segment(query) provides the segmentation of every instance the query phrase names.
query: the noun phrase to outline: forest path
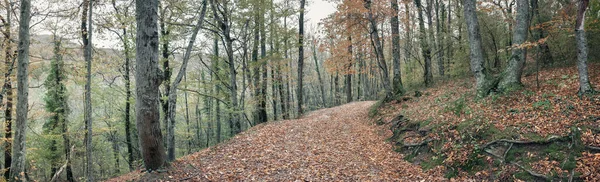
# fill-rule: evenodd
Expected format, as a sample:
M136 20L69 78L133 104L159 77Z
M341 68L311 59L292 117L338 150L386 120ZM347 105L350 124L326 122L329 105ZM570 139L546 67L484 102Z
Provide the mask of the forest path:
M313 111L298 119L271 122L254 127L224 143L181 158L176 161L167 176L167 180L184 181L339 181L418 181L432 177L424 174L419 166L404 161L402 155L393 151L393 146L385 140L392 134L382 126L378 126L369 121L368 114L369 107L375 103L371 101L352 103L336 107Z

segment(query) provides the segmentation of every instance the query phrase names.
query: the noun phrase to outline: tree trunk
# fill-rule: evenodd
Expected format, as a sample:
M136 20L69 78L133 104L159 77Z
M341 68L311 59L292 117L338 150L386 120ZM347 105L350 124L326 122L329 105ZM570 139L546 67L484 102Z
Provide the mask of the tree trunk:
M128 162L129 170L132 171L134 170L133 161L135 160L134 155L131 134L132 136L131 125L131 107L132 97L131 93L130 64L130 58L128 41L127 36L127 30L123 27L123 43L125 55L125 71L124 75L125 83L126 94L125 111L125 132L126 142L128 154Z
M348 58L348 62L346 65L345 72L345 85L346 103L348 103L352 102L352 72L353 58L353 54L352 37L350 36L348 36L348 40L349 44L347 50L348 48L349 60Z
M164 95L160 95L161 106L163 113L163 121L167 137L165 138L164 145L167 146L167 151L169 154L170 147L168 146L169 140L173 134L169 129L170 124L169 121L169 109L170 101L168 98L171 94L170 95L171 90L170 83L171 83L172 69L170 66L170 62L169 58L170 54L169 49L169 42L170 38L169 36L170 32L168 27L166 27L165 22L165 18L167 17L166 12L166 8L162 8L160 11L160 15L159 19L160 25L160 33L161 39L160 37L159 41L163 40L161 53L162 57L161 63L162 62L164 79L162 83L164 86ZM169 155L166 161L171 161Z
M575 30L576 34L577 46L578 51L577 58L577 63L579 75L579 81L580 85L578 94L580 95L586 94L595 92L591 86L590 81L588 75L588 70L587 61L588 57L587 44L585 29L585 15L590 0L579 0L578 4L578 8L576 26Z
M515 31L513 34L513 39L514 43L512 51L512 55L510 59L509 64L500 81L498 87L499 90L506 91L510 91L522 87L521 78L523 70L525 65L527 48L521 45L527 40L529 24L528 22L529 18L529 5L528 0L517 0L517 15Z
M168 97L168 111L167 113L169 122L168 123L168 133L169 131L168 140L168 156L167 160L170 162L175 160L175 133L174 129L175 125L175 119L177 96L177 89L187 71L187 65L191 56L191 52L195 42L196 38L204 20L207 4L205 0L201 3L203 4L201 12L197 22L195 26L192 31L192 34L190 38L183 57L182 64L178 73L175 79L171 85L166 87L170 87L170 91ZM188 124L189 126L189 119Z
M299 28L299 41L298 46L299 44L298 51L299 49L298 57L299 55L298 62L298 75L297 96L298 116L301 116L303 113L303 107L302 109L303 101L303 79L304 57L304 51L303 47L304 37L304 18L305 6L306 0L300 0L300 7Z
M11 141L12 137L13 109L13 97L12 74L9 70L12 70L14 66L14 54L12 48L13 41L11 41L12 37L11 34L12 30L11 29L12 18L11 17L12 13L11 11L12 9L10 5L5 5L6 7L5 39L4 43L5 45L5 60L6 72L4 80L4 89L6 89L6 93L5 118L5 130L4 137L5 141L4 148L4 178L8 180L10 176L11 156Z
M89 4L87 8L88 10L84 12L83 17L87 16L87 19L82 17L82 34L84 49L84 57L86 64L86 79L84 99L84 117L86 134L85 139L86 156L85 175L88 182L94 181L93 172L93 167L92 154L93 150L92 145L92 114L91 91L91 85L92 47L92 33L93 31L92 26L93 4L93 0L85 0L84 2ZM86 27L86 20L87 22L87 30Z
M546 22L541 18L541 16L539 10L539 5L538 0L531 0L532 16L536 18L535 19L537 25L533 27L535 27L536 31L532 34L534 35L536 40L538 41L546 38L548 36L544 34L547 32L544 29L541 25ZM538 45L538 52L540 52L541 56L540 58L542 62L543 66L549 66L554 62L552 54L548 45L545 41Z
M289 78L291 77L291 73L288 72L288 75L287 73L284 81L282 77L282 82L284 82L285 92L286 92L285 97L285 101L282 106L286 108L287 109L283 109L282 113L284 119L289 119L290 117L291 106L290 103L290 85ZM289 57L288 52L289 47L288 44L288 36L287 31L284 37L284 56L286 64L287 67L291 68L291 66L287 61ZM287 15L288 17L287 13L284 17L284 30L288 30L287 21ZM288 6L289 1L285 1L286 6Z
M393 95L402 95L405 91L402 83L400 61L400 45L399 26L398 9L399 9L397 0L391 0L391 5L393 14L390 22L392 31L392 47L393 69Z
M474 74L476 81L477 96L482 97L487 96L490 90L490 84L488 80L488 76L485 68L483 65L484 60L483 55L481 38L478 20L476 12L476 0L463 0L464 4L464 16L466 23L469 40L470 56L470 60L471 70Z
M158 67L158 44L159 46L157 20L158 0L136 0L136 19L137 25L136 52L136 94L138 98L136 100L136 119L141 149L145 167L149 172L163 167L165 163L165 152L161 130L159 116L160 112L158 107L159 99L159 86L161 83L163 75Z
M319 69L318 57L317 56L316 41L314 41L313 44L312 49L313 53L313 57L315 64L315 68L317 73L321 95L321 101L322 107L326 107L326 96L323 82L321 73Z
M379 36L379 33L377 29L377 24L376 19L371 8L371 0L364 0L365 4L364 3L365 8L369 11L368 14L368 19L370 23L370 37L375 50L378 65L380 69L380 73L384 88L385 88L385 100L391 99L392 94L393 92L392 88L390 84L389 74L387 64L384 57L382 41Z
M133 171L134 169L133 165L134 157L131 134L131 100L131 90L130 67L130 48L128 42L129 40L127 30L127 26L123 20L119 16L118 20L121 24L122 28L121 27L122 35L119 35L123 44L123 48L125 59L124 67L125 71L123 75L125 83L126 96L125 103L125 111L124 115L125 133L126 144L128 156L127 162L128 162L129 171ZM116 1L112 0L112 5L115 11L115 12L119 13L119 9L117 8ZM128 15L128 7L126 7L123 15ZM67 176L70 172L70 164L67 168ZM65 150L69 150L68 148Z
M436 33L437 42L436 45L436 49L439 75L443 78L445 74L444 61L444 35L442 34L442 30L444 26L443 24L444 22L445 10L443 1L442 1L440 6L440 0L435 0L435 9ZM440 9L442 13L441 16L441 20L440 17Z
M425 27L424 19L423 14L423 7L421 3L421 0L415 0L415 3L417 7L418 16L419 20L419 36L422 54L424 58L425 65L424 66L424 81L426 86L430 86L433 82L433 76L431 70L431 51L429 42L427 37L428 37ZM430 17L430 13L428 13L428 19L432 19ZM431 26L428 27L431 29ZM430 12L429 10L426 12ZM429 3L428 6L430 6ZM431 8L426 8L429 9Z
M19 32L17 74L17 103L16 112L17 116L14 136L12 144L12 149L13 155L12 155L10 175L9 179L15 179L15 181L25 181L26 172L25 169L26 141L26 131L28 111L28 90L29 86L28 79L30 34L31 4L31 0L21 0L20 8Z
M266 57L266 34L265 25L266 23L264 15L266 13L264 10L265 5L264 0L260 0L260 5L261 5L260 9L259 20L257 23L259 23L260 33L260 40L261 62L260 67L261 71L261 82L259 100L259 119L260 123L267 122L268 118L266 110L266 100L268 80L267 75L268 77L268 72L266 64L267 64Z

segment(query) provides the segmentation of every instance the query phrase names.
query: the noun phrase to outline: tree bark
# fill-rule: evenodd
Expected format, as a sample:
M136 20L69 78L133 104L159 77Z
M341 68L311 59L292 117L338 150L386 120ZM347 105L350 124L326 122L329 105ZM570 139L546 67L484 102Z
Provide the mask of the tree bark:
M425 26L423 14L423 7L421 1L422 0L415 0L415 3L417 7L417 10L419 22L419 38L421 47L421 51L424 59L425 64L424 67L424 81L426 86L430 86L433 82L433 76L431 70L431 51L429 42L427 37L428 37ZM428 17L430 16L428 13ZM431 25L430 28L431 30Z
M345 85L346 103L348 103L352 102L352 74L353 56L352 36L348 36L348 40L349 44L347 50L348 48L349 60L348 58L348 62L346 65L345 72Z
M585 28L585 15L590 0L578 0L578 8L576 24L575 33L576 33L577 47L578 52L577 57L577 63L579 75L579 81L580 85L578 93L581 95L591 93L595 92L594 91L590 83L588 72L587 60L588 58L588 51Z
M445 74L444 61L444 38L445 38L442 32L444 32L443 30L445 26L444 27L445 7L443 0L440 4L439 0L435 0L435 7L436 13L435 17L436 25L436 41L437 39L436 46L437 58L439 75L443 78ZM442 14L441 15L441 19L440 16L440 9Z
M168 140L168 156L167 160L170 162L175 160L175 130L174 132L175 122L176 107L177 97L177 89L187 71L187 67L189 60L191 56L191 52L197 37L199 31L204 21L204 17L206 13L206 8L207 4L205 0L201 3L203 4L200 15L197 22L192 31L192 34L188 42L184 55L180 69L175 79L170 86L170 91L168 97L168 111L167 113L169 122L168 123L168 133L169 131Z
M521 82L522 73L525 65L527 48L521 45L527 40L529 24L529 5L528 0L517 0L517 15L515 31L513 34L513 38L514 44L512 50L512 55L510 59L509 64L506 70L503 74L498 86L498 89L502 91L510 91L519 88L523 86Z
M531 0L532 16L536 18L535 19L537 25L534 26L536 30L533 34L534 35L536 40L538 41L546 38L547 37L546 33L547 33L541 25L545 22L541 17L539 10L539 5L538 0ZM539 44L538 46L538 50L541 54L541 57L538 58L541 59L543 66L549 66L554 62L552 54L548 45L545 41L544 42Z
M303 101L303 79L304 57L304 46L303 48L304 40L304 18L305 6L306 0L300 0L300 7L299 28L299 41L298 46L299 44L298 51L299 49L298 58L298 75L297 96L298 116L301 116L303 113L303 107L302 109Z
M11 157L12 122L13 124L13 99L14 95L13 91L12 80L13 74L8 70L12 70L14 66L14 54L12 48L13 41L9 41L12 39L11 32L12 32L11 27L12 20L11 15L12 15L11 8L12 10L10 3L6 5L6 11L5 38L4 45L5 43L5 59L6 73L4 79L4 87L6 91L5 120L4 127L5 127L4 140L5 138L4 151L4 179L10 179L10 169L12 157Z
M165 152L161 130L159 116L160 112L158 107L159 101L159 85L161 84L163 75L158 67L158 44L159 46L157 20L158 0L136 0L136 19L137 25L136 52L136 94L138 98L136 100L136 119L142 155L145 167L149 171L153 171L164 167L165 161Z
M393 95L402 95L405 91L402 82L401 74L400 53L400 47L399 24L399 19L398 17L399 9L397 0L391 0L391 5L393 14L390 22L392 31L392 46L393 68Z
M82 24L81 24L84 49L84 57L86 64L86 80L84 98L84 118L86 134L85 139L86 156L85 175L88 182L94 181L93 170L92 151L93 153L92 142L92 114L91 91L91 87L92 47L92 33L93 31L92 26L93 4L93 0L84 0L84 3L88 3L84 9L82 16ZM87 29L86 26L86 20L87 22ZM87 19L85 18L87 15Z
M260 40L261 62L260 66L261 68L261 83L259 103L259 117L260 123L267 122L268 118L266 110L266 102L268 79L267 77L268 75L266 55L266 32L265 25L266 23L264 15L266 13L264 10L265 5L264 0L260 0L260 5L261 5L260 9L259 20L257 23L259 23L260 33Z
M490 84L488 80L487 72L483 64L484 60L483 55L482 45L480 31L478 20L476 12L476 0L463 0L464 6L464 16L466 21L467 29L469 40L470 56L470 60L471 70L474 74L476 81L477 96L481 97L488 96L490 89Z
M365 8L369 11L368 14L368 20L370 23L370 35L371 41L374 46L376 56L378 65L380 69L380 74L383 84L385 91L385 100L391 99L393 91L390 82L388 69L387 64L384 57L382 41L380 38L379 33L377 29L377 24L376 19L374 16L372 8L371 10L371 6L372 0L364 0L364 4Z
M16 110L17 116L14 136L12 144L12 150L13 154L11 163L10 180L21 181L25 181L25 166L26 144L26 131L28 111L28 90L29 86L28 79L30 34L31 4L31 0L21 0L20 7L19 38L18 47L17 80L17 105Z
M127 26L125 22L121 17L122 16L117 16L117 20L120 22L121 26L122 35L118 35L121 39L123 45L123 49L125 58L124 68L125 72L123 74L125 85L126 94L125 105L124 118L126 146L127 148L128 160L127 158L128 163L129 171L134 171L133 163L134 159L134 154L131 135L131 100L131 89L130 66L130 46L128 42L129 40L127 30ZM119 15L119 10L117 7L116 0L111 1L114 10ZM124 11L122 15L127 16L130 8L126 6ZM67 170L67 174L70 172Z
M312 49L314 62L315 62L315 68L317 73L321 95L321 101L322 107L326 107L326 96L323 82L321 73L319 69L318 56L317 58L316 39L313 43Z

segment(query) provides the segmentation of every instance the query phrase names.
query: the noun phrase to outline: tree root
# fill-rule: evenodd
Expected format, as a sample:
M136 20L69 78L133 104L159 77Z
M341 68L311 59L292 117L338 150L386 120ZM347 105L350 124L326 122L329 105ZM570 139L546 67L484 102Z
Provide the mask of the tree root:
M425 140L421 142L412 144L408 144L402 143L404 145L402 146L408 148L411 147L417 147L425 145L434 140L428 139Z
M542 141L525 141L515 140L501 139L486 143L481 148L485 149L486 148L494 144L502 142L506 143L517 144L546 144L558 141L564 140L570 137L571 136L564 137L556 136L552 136Z

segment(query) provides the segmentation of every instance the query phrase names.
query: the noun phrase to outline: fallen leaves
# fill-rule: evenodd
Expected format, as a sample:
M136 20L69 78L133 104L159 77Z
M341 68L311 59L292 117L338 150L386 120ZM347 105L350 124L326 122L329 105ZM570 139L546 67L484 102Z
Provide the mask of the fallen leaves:
M431 173L424 172L420 167L404 161L402 155L393 151L393 145L384 141L392 134L381 135L377 133L387 128L371 124L367 114L368 109L374 102L358 102L337 107L315 111L300 119L269 123L257 126L239 135L224 143L188 156L183 157L174 162L167 176L173 177L163 180L184 179L191 181L440 181L444 180L443 172Z

